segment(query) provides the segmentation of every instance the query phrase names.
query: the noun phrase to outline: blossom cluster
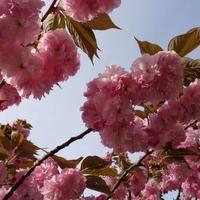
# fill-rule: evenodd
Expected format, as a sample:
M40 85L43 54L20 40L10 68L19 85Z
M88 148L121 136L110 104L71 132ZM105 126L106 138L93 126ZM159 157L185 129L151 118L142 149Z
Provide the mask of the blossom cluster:
M41 29L42 25L40 21L40 15L41 9L44 5L43 0L29 0L27 1L11 0L0 2L0 30L1 28L0 39L1 44L0 51L0 62L1 82L0 95L3 102L0 107L2 111L12 104L19 104L22 98L27 98L31 95L35 98L41 99L42 96L50 91L54 85L61 81L67 80L69 76L73 76L79 68L80 62L76 47L69 35L64 29L59 29L45 33Z
M44 95L49 93L53 86L59 82L67 80L71 76L75 75L80 66L80 57L77 51L77 48L69 35L65 29L58 29L45 32L42 29L42 25L40 17L42 7L44 6L44 0L29 0L25 1L15 0L2 0L0 3L0 30L1 28L0 39L1 46L0 49L0 72L1 76L0 95L2 101L4 100L0 107L0 110L4 110L9 106L15 104L19 104L22 98L29 98L29 96L33 96L34 98L41 99ZM75 20L84 21L88 20L100 13L110 12L121 4L120 0L105 1L78 1L65 1L60 2L58 9L62 9L66 15L73 17Z
M82 107L82 117L87 126L100 133L102 143L106 146L112 148L116 153L133 152L145 152L153 149L156 152L140 165L146 169L137 169L131 177L117 189L113 195L113 199L129 199L131 190L131 199L138 200L148 199L157 200L164 194L170 191L181 190L181 199L186 200L194 198L200 198L200 168L199 161L200 131L198 126L200 117L200 80L197 79L187 87L183 87L183 72L184 68L180 57L174 52L167 52L161 51L154 55L145 54L133 62L130 73L120 66L114 66L108 67L103 74L99 74L99 77L88 83L88 88L84 95L88 98ZM157 110L151 112L144 118L137 116L136 109L148 107L150 105L156 105ZM109 185L114 186L113 179L111 182L107 180ZM129 187L129 193L126 191Z
M183 132L181 124L176 124L172 114L167 116L167 112L177 112L172 109L166 110L163 104L157 114L151 115L149 120L149 124L147 124L147 119L143 120L137 117L135 113L135 107L137 106L153 104L158 104L164 101L175 101L183 91L183 66L180 57L174 52L160 52L151 56L146 54L136 60L133 64L130 73L120 66L115 66L107 67L104 73L99 75L99 77L90 82L86 94L87 100L81 110L83 111L82 116L83 120L86 124L86 126L91 128L95 131L99 131L100 133L103 144L114 149L115 152L131 152L146 151L150 147L154 147L159 144L165 146L166 143L173 140L175 136L174 132L178 130L179 136L176 137L180 140L185 138L184 137L180 137ZM176 129L169 129L173 122ZM163 135L161 128L167 133ZM164 138L160 141L159 134ZM166 114L159 114L163 112ZM170 119L172 123L169 122ZM167 132L167 127L169 131Z
M103 13L107 13L111 12L114 8L116 8L120 5L121 1L122 0L83 0L61 0L59 4L59 5L67 14L68 15L76 20L76 21L85 22L90 20L97 16L98 14Z
M55 161L51 159L47 159L47 160L43 162L40 166L36 167L32 174L24 181L22 185L18 188L10 199L13 200L31 199L40 200L60 200L67 199L65 200L77 199L81 196L85 188L86 184L86 179L83 175L79 169L66 168L61 171ZM0 184L4 184L7 180L6 179L8 173L5 166L4 166L3 162L0 162ZM6 185L0 188L0 199L2 199L9 190L10 188ZM16 181L27 171L21 170L12 178L11 183Z
M130 172L112 194L112 200L129 200L127 199L140 200L148 199L155 200L159 200L162 195L168 192L176 190L181 190L181 200L188 200L194 198L200 198L200 180L199 171L200 167L199 158L200 154L199 149L200 130L195 127L190 127L185 130L185 137L177 144L172 147L159 148L152 153L147 153L143 159L137 163L127 162L128 154L122 154L119 156L125 156L124 163L134 166ZM89 163L91 162L92 170L85 171L84 166L84 160L79 164L80 168L60 168L56 162L63 161L53 157L55 161L51 158L46 159L43 163L36 167L32 173L25 180L9 199L14 200L41 200L102 200L106 200L108 196L105 193L98 196L85 196L84 192L87 184L87 175L96 177L90 173L99 173L99 179L103 179L111 191L119 180L123 162L112 159L117 155L114 153L108 153L104 158L100 159L105 161L107 168L105 168L105 164L94 167L96 164L88 160L88 169L90 169ZM28 158L26 154L20 156L18 149L22 147L23 142L29 142L26 140L32 126L25 121L19 120L11 125L1 125L1 137L10 138L10 139L19 137L18 144L14 143L13 149L9 149L9 153L6 160L4 156L0 158L5 161L0 161L0 200L8 193L15 182L19 180L24 173L28 170L30 165L25 163L30 163L36 159L31 160L31 155L26 146L25 145L23 151L29 154ZM119 169L119 173L115 174L109 175L109 171ZM6 147L1 146L2 152L6 151ZM31 150L34 147L29 146Z

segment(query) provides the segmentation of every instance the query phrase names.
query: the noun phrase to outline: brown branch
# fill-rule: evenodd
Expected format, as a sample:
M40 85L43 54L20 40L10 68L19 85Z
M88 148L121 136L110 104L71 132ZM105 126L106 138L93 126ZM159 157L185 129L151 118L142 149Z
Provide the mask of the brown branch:
M2 80L0 83L0 89L6 84L5 80Z
M176 200L179 200L180 199L181 191L181 186L178 191L178 196L177 194Z
M184 128L186 130L190 127L194 125L199 121L197 120L194 121L188 125Z
M141 166L143 160L148 156L154 152L152 151L148 151L138 162L137 164L132 165L126 170L124 172L120 177L118 181L115 185L111 191L111 195L108 196L106 200L109 200L112 196L112 195L120 185L123 181L124 179L129 173L130 172L135 168Z
M8 200L13 194L16 190L23 182L34 170L37 166L38 166L45 160L50 157L51 157L61 150L68 146L75 141L81 139L92 131L92 129L90 128L88 129L79 135L74 137L72 137L67 141L61 145L59 146L58 146L47 154L40 160L37 161L23 176L12 186L10 191L7 193L3 199L4 200Z
M54 7L57 2L57 0L53 0L53 1L49 8L42 18L41 21L43 22L52 11Z

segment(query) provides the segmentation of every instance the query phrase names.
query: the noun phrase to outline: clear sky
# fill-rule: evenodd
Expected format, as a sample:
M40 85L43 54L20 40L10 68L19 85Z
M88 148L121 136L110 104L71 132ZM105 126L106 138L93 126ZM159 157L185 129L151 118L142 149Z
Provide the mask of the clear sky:
M200 25L200 15L199 17L200 0L122 0L122 5L112 13L112 20L123 30L111 30L100 32L96 32L97 41L101 50L99 53L100 59L94 59L94 67L91 63L87 56L80 51L81 57L81 65L80 69L76 75L65 82L60 84L62 89L56 86L52 92L40 101L31 99L25 100L17 107L15 106L11 107L5 111L0 113L0 123L12 122L18 118L25 119L34 126L30 136L31 140L40 147L45 147L51 149L62 143L67 139L85 130L86 129L81 119L80 108L84 101L83 94L86 89L86 83L96 77L98 73L103 71L106 65L117 64L129 68L134 60L141 55L134 39L134 36L141 40L147 40L159 44L166 49L168 41L174 36L185 32L192 28ZM99 137L97 133L92 133L80 142L76 142L68 148L59 153L69 159L89 155L103 155L107 150L101 145ZM191 55L196 58L199 58L200 51L197 50ZM51 2L53 0L48 0L47 3Z

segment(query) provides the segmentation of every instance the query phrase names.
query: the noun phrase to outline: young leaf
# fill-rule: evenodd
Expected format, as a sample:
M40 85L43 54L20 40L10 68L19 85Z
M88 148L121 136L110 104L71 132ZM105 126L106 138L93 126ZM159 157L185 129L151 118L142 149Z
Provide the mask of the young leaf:
M0 160L4 160L8 158L9 154L9 151L5 149L2 147L0 147Z
M154 104L149 104L151 105L146 105L144 106L144 110L147 115L147 116L151 113L156 113L158 108L159 108L159 106Z
M85 23L83 24L85 25L92 29L97 30L105 30L113 28L120 29L119 27L115 25L111 19L108 14L104 13L102 13L100 14L96 17L92 19L92 20Z
M82 170L87 168L92 169L98 169L107 167L109 164L108 162L101 158L97 156L90 156L86 157L82 162L81 167Z
M183 58L184 68L184 84L187 86L197 78L200 79L200 59L195 60L190 58Z
M191 156L189 155L193 156L196 155L194 156L199 155L200 155L200 154L188 149L180 148L178 149L171 149L167 150L167 154L170 156L182 157L183 156Z
M12 148L16 147L20 142L21 138L22 138L21 134L17 131L13 131L11 134L11 138Z
M194 28L185 33L186 34L179 35L171 39L168 45L168 50L173 50L177 52L182 57L186 55L196 48L200 45L200 28L198 27L196 28Z
M87 175L89 176L86 176L87 180L86 185L87 188L98 191L98 192L102 192L109 195L111 194L111 192L109 188L104 180L98 176L91 175Z
M82 49L89 57L91 60L92 61L93 61L93 57L95 54L98 58L97 51L98 47L94 33L91 28L90 28L86 26L82 23L78 22L67 16L65 16L65 19L66 25L76 45Z
M43 28L44 32L48 32L48 31L57 29L58 28L65 28L65 21L64 16L60 13L56 13L58 14L49 14L45 21L43 23Z
M143 54L147 53L151 55L153 55L157 53L158 52L163 50L159 45L151 43L147 41L141 41L139 40L135 37L134 37L137 42L138 45L140 49L141 54Z
M35 161L31 159L25 159L23 160L16 165L18 168L23 168L24 169L31 168L33 165Z
M144 119L148 117L148 116L144 111L140 110L135 110L135 115L141 118L142 119Z
M117 174L117 170L114 168L110 168L106 167L108 168L93 169L89 169L87 168L81 171L85 174L89 174L99 176L110 176L115 177L119 174Z
M37 155L37 150L39 150L39 147L38 147L32 143L33 142L27 140L23 140L19 145L15 152L15 154L19 157L23 157L31 159L35 159L35 155Z
M12 145L10 140L5 136L0 136L0 139L1 145L5 150L10 151L12 150Z
M75 168L80 162L83 158L84 157L81 157L75 160L66 160L65 158L58 156L55 155L53 156L52 157L62 169L67 168Z

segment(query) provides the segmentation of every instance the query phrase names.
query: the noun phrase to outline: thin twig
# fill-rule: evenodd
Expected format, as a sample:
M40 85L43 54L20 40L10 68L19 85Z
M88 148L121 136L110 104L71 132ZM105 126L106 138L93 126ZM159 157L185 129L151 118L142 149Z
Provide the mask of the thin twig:
M23 176L12 186L10 191L7 193L3 199L4 200L8 200L13 194L16 190L23 182L34 170L37 166L38 166L45 160L50 157L51 157L61 150L68 146L75 141L81 139L92 131L92 129L90 128L88 129L79 135L74 137L72 137L67 141L61 145L59 146L58 146L47 154L40 160L37 161Z
M6 84L5 80L2 80L0 83L0 89Z
M194 125L199 121L197 120L194 121L188 125L184 128L186 130L190 127Z
M41 20L43 22L51 12L57 2L57 0L54 0L47 11L44 15Z
M152 151L147 152L140 160L139 160L137 164L132 165L126 170L124 172L120 177L118 181L115 185L111 191L111 195L108 196L106 200L109 200L112 196L112 195L120 185L123 181L124 179L129 173L130 172L135 168L141 166L142 161L148 156L154 152Z
M177 194L176 200L179 200L180 199L181 191L181 186L178 191L178 196Z

